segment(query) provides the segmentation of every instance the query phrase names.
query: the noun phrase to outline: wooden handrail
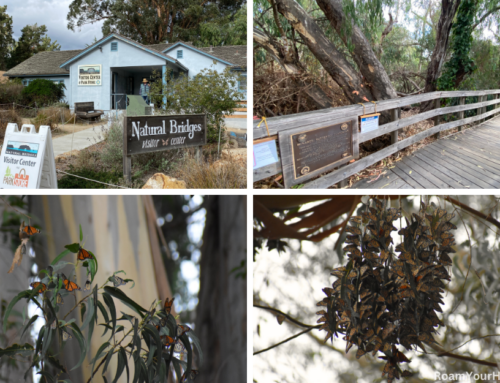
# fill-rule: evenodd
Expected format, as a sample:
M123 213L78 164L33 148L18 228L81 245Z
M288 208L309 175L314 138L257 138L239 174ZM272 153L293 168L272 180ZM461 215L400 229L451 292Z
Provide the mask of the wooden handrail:
M379 112L428 101L443 98L448 98L478 96L492 95L500 93L500 88L494 90L472 91L451 91L433 92L412 96L379 101L375 104L371 103L364 103L365 107L358 104L341 107L324 109L297 114L267 118L270 135L275 135L280 131L297 127L302 127L310 129L327 125L330 120L337 120L340 118L352 118L367 114L375 113L375 108ZM255 121L253 127L253 138L256 139L262 138L267 136L267 131L263 123L258 129L257 126L260 121Z
M461 119L433 127L406 139L395 143L377 152L336 170L311 182L305 184L304 188L323 188L331 186L402 149L432 135L473 122L482 120L500 111L496 108L489 112L463 119L464 111L476 109L479 113L486 110L487 106L500 104L500 98L464 105L465 97L476 96L483 96L500 94L500 89L496 90L480 91L435 92L398 99L384 100L377 104L377 112L411 104L446 97L460 97L460 105L430 110L416 115L401 119L382 125L376 130L364 133L360 133L359 138L360 143L388 133L397 132L398 130L424 120L439 116L458 112ZM275 134L281 131L297 127L303 127L309 129L328 125L329 121L338 123L339 119L356 117L363 114L363 107L359 105L351 105L345 107L329 109L267 119L270 133ZM281 164L274 164L254 170L254 182L261 180L281 172ZM371 104L365 106L365 114L375 112L375 107ZM258 122L254 122L254 139L261 137L259 132L260 128L256 128ZM401 101L401 106L397 103Z

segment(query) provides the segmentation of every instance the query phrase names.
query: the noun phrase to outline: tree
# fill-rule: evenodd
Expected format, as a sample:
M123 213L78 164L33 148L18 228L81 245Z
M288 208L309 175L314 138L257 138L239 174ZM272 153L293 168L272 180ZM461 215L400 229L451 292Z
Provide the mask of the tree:
M247 358L246 347L247 343L246 276L246 224L246 196L209 196L207 200L207 218L204 235L204 244L202 250L199 304L196 315L196 328L199 335L206 361L200 371L199 382L204 383L212 382L229 383L246 382L247 372Z
M12 17L7 14L7 6L0 6L0 70L7 70L7 63L9 56L9 52L11 47L14 43L12 27Z
M17 43L14 49L11 53L11 56L9 62L9 69L28 59L37 53L44 51L58 51L62 47L55 41L53 41L46 35L47 29L45 25L38 26L37 24L25 26L22 30L22 34Z
M198 45L201 35L207 37L207 30L204 34L201 27L206 23L214 23L226 28L227 37L233 32L240 37L242 32L239 22L235 22L235 18L241 18L240 10L245 2L241 0L234 1L226 0L220 0L209 2L201 0L190 1L184 0L175 1L169 0L154 0L146 2L139 0L126 1L122 0L113 1L97 0L73 0L67 17L69 29L73 31L77 28L99 21L104 21L102 31L105 36L114 31L144 44L172 43L180 40L193 42Z
M324 342L325 333L316 331L324 322L316 325L315 311L327 311L327 307L316 307L316 303L329 295L332 283L341 278L329 276L331 271L337 277L344 267L353 264L352 246L344 243L352 241L355 235L346 225L352 226L356 219L350 220L351 216L358 216L375 210L367 210L369 196L256 196L254 206L260 206L254 212L254 235L257 252L254 268L254 313L257 318L254 336L254 380L259 381L291 381L314 382L319 379L343 382L379 381L385 362L370 354L356 353L356 347L346 355L346 343L358 332L342 333L343 325L338 321L338 337L334 336L332 341ZM498 353L495 337L500 306L497 296L500 216L500 200L493 196L461 196L457 197L427 196L391 196L391 207L400 210L404 217L392 222L397 229L413 224L423 202L432 210L443 209L439 214L451 223L450 231L455 237L454 252L450 256L452 267L446 267L451 279L445 283L445 304L441 305L443 313L438 312L438 318L443 322L434 336L441 347L424 343L425 351L411 351L398 347L411 361L399 366L414 371L416 375L403 381L440 380L434 376L436 372L451 374L467 371L484 374L498 371L496 364ZM391 236L394 242L390 251L399 252L397 245L411 243L403 241L405 233L394 231ZM355 291L371 286L368 280L354 286ZM278 240L282 242L280 254L274 250ZM393 264L405 257L397 256L392 259ZM409 306L409 302L401 306L402 312ZM358 317L355 313L351 318L355 323ZM314 240L321 235L325 235L319 242ZM387 312L392 312L391 305L387 304ZM351 274L347 280L357 281ZM354 313L364 304L353 308ZM355 266L351 272L357 274Z

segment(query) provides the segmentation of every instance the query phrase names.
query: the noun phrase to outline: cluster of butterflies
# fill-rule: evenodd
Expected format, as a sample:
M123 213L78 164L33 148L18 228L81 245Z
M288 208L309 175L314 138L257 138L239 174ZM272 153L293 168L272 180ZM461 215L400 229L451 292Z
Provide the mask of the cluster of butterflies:
M433 214L426 214L427 206L423 203L418 214L414 213L410 219L406 219L407 226L398 232L404 239L394 250L400 253L398 257L393 253L391 232L398 230L393 226L393 221L402 217L399 209L387 208L387 201L375 199L374 204L359 216L353 216L347 229L346 246L343 251L348 252L349 261L347 265L333 270L331 274L338 278L331 287L323 288L326 298L316 304L327 308L317 312L320 317L317 323L323 323L319 330L327 331L325 341L342 332L346 341L346 352L355 344L358 349L355 357L359 358L371 351L373 356L379 351L385 354L381 359L387 360L382 376L386 375L389 383L401 376L412 376L410 371L400 369L399 364L410 362L396 346L400 344L409 350L417 346L425 350L424 343L431 344L436 342L431 334L436 333L435 326L444 325L435 312L442 312L440 305L444 303L441 295L445 286L442 280L451 280L445 266L451 265L449 254L455 252L451 246L455 244L453 234L449 233L457 227L450 222L454 214L432 206Z
M183 335L192 329L188 326L182 325L177 325L176 334L176 338L166 335L160 335L160 338L165 348L173 346L175 352L185 352L185 348L180 338ZM171 299L166 298L163 308L166 315L165 317L162 317L158 325L155 325L156 329L160 332L161 328L167 326L167 319L171 312L173 304L175 297ZM191 368L189 379L194 380L200 371ZM184 373L181 378L181 383L187 380L188 376ZM149 312L150 317L152 318L155 312L155 308L153 311Z

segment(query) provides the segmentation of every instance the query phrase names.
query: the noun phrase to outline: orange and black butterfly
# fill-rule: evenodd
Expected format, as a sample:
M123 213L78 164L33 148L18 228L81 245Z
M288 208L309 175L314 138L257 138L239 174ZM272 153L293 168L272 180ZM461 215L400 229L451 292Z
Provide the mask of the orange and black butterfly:
M35 289L41 284L42 286L38 292L38 293L42 293L47 290L47 286L44 284L40 282L34 282L30 284L30 288L31 286L34 290Z
M77 258L78 260L93 259L92 255L86 250L80 246L79 245L79 250L77 254Z
M187 326L182 325L178 325L177 330L177 337L179 337L183 335L185 333L191 330L191 328Z
M66 277L63 273L62 275L63 279L63 283L64 287L67 291L71 292L75 290L80 290L80 289L77 284L73 282L66 278Z
M175 297L170 300L168 299L170 298L166 298L164 305L164 308L168 316L168 314L170 314L173 303L175 299Z
M175 339L169 336L165 335L160 337L164 345L167 347L175 343Z
M40 230L32 226L25 226L23 221L21 225L21 230L29 236L31 236L35 234L40 233Z

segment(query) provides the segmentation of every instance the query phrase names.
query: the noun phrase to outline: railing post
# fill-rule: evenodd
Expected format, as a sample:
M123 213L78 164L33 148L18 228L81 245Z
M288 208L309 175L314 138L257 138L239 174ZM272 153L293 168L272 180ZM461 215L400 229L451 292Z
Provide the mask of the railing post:
M460 111L459 114L459 120L465 119L464 118L464 111ZM465 97L460 97L460 105L465 105ZM459 133L460 132L463 130L463 126L460 126L458 129Z
M344 188L348 186L348 178L347 178L343 179L343 180L339 182L339 188ZM346 164L339 166L338 170L339 169L347 165L348 164Z
M482 113L482 107L478 107L480 108L477 108L477 116L481 115ZM482 102L483 100L483 96L478 96L478 102ZM478 120L477 123L480 123L481 121L482 120Z
M439 125L440 121L440 116L438 115L434 117L434 126L435 126ZM440 107L440 98L439 98L435 100L435 109L439 109ZM440 137L440 131L433 136L437 139L441 138Z
M398 108L394 108L396 109L392 109L391 112L392 121L396 121L399 120L400 116L400 109ZM398 142L398 134L399 130L394 130L396 131L391 132L391 144L394 144Z

